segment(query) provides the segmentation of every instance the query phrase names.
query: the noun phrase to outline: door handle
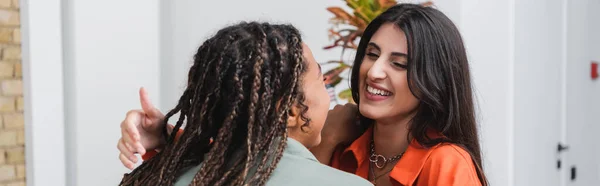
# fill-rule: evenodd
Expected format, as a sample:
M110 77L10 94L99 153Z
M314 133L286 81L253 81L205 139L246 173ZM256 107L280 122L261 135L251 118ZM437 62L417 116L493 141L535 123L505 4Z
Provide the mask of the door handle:
M569 146L564 145L560 143L557 146L557 152L560 153L563 151L565 151L569 149ZM556 163L557 163L556 165L559 170L562 166L562 162L560 158L558 158Z
M557 147L557 150L560 154L560 152L565 151L569 149L569 146L564 145L560 143L559 143Z
M570 177L571 181L572 181L576 179L576 168L577 167L573 166L571 168L570 174L571 173Z

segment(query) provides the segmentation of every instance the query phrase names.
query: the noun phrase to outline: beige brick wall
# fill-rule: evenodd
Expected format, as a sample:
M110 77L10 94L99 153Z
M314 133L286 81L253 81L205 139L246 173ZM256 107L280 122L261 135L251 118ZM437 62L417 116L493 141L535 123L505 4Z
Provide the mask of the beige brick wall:
M19 0L0 0L0 186L25 186L25 180L24 124L23 117L23 90L21 66L21 39L19 13Z

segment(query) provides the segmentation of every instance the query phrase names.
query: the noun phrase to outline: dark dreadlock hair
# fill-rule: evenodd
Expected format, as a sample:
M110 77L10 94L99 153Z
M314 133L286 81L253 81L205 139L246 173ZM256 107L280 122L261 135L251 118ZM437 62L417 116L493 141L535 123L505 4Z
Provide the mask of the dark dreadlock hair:
M298 30L290 25L276 25L267 23L243 22L222 29L200 46L194 57L194 62L189 72L188 85L175 108L168 112L165 118L165 123L175 114L180 112L180 116L173 130L178 131L185 121L187 127L179 139L175 142L175 131L168 135L166 127L162 133L167 137L167 145L162 151L130 173L125 175L120 185L172 185L186 167L202 164L190 185L264 185L280 159L286 144L287 117L291 107L296 106L302 110L301 116L307 122L305 115L307 106L303 104L304 98L301 88L301 78L307 67L303 58L302 41ZM257 168L254 174L249 173L250 168Z

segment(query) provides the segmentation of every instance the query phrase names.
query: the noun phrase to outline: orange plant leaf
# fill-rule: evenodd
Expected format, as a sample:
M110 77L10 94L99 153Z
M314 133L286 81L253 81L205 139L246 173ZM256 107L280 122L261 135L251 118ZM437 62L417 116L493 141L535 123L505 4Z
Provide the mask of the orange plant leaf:
M429 1L421 3L422 6L427 7L434 5L433 4L433 2Z
M350 67L342 63L340 66L330 70L324 74L323 75L325 79L325 84L327 84L331 86L334 86L341 82L342 78L339 75L346 69Z
M384 10L397 4L397 1L395 0L378 0L378 2L382 9L384 9Z
M332 13L338 18L345 21L351 21L353 18L353 16L352 16L341 8L337 7L331 7L327 8L327 10Z

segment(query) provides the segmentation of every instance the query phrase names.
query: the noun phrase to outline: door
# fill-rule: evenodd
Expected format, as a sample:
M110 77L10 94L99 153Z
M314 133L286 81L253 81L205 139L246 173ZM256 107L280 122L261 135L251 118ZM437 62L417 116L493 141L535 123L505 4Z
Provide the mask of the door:
M560 134L562 105L561 101L563 88L561 84L563 57L562 53L564 42L561 38L564 32L560 23L563 10L562 1L515 1L514 36L514 110L514 180L514 186L560 186L560 171L557 167L558 155L557 150L557 144L560 140Z
M600 1L594 0L583 0L579 1L568 1L567 8L567 74L566 79L567 85L566 98L567 104L565 129L566 127L566 142L570 147L565 153L565 171L563 177L565 178L563 186L583 186L596 185L600 184L600 173L599 148L598 131L600 128L600 99L596 98L600 95L600 81L591 79L591 65L590 64L592 60L600 61L600 22Z

